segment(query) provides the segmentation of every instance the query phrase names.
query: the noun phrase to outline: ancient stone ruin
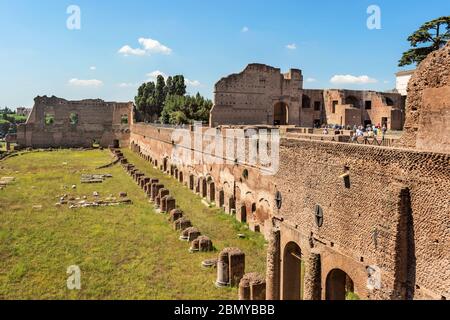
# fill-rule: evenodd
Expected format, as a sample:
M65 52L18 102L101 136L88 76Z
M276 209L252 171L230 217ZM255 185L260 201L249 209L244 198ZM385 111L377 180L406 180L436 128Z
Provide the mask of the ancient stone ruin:
M236 248L224 248L220 253L218 258L217 267L217 277L216 284L218 287L225 286L237 286L244 275L245 271L245 255L240 249Z
M38 98L28 122L19 129L17 138L20 145L33 147L88 146L95 140L106 146L117 140L157 169L169 173L212 206L220 207L222 214L230 214L254 232L261 232L268 241L266 270L266 299L300 300L343 299L350 295L363 299L449 299L450 278L447 255L449 245L448 230L450 219L448 202L450 186L450 149L448 120L450 95L450 44L433 53L420 64L409 85L406 112L400 96L396 94L347 90L304 90L301 70L293 69L282 75L279 69L252 63L241 73L225 77L216 84L214 108L211 112L211 123L216 134L230 130L259 133L263 130L280 129L279 160L277 171L267 176L263 163L249 164L246 160L199 165L178 162L170 156L180 145L172 139L174 128L145 123L133 123L131 105L111 105L98 101L71 102L55 98ZM383 145L350 143L350 136L341 134L317 135L311 127L319 124L337 124L343 126L368 123L386 124L389 129L400 129L405 122L405 132L399 141L383 140ZM121 165L155 204L159 202L162 211L168 212L174 229L181 232L193 226L191 221L176 210L176 202L172 195L159 191L166 188L156 179L147 177L117 152ZM238 285L245 274L245 254L239 249L227 248L220 253L217 264L217 286ZM242 281L242 299L259 299L262 294L258 287L262 282L250 276ZM67 130L69 114L74 110L79 110L79 123ZM119 115L130 114L128 125L119 123ZM192 241L191 248L202 248L198 237ZM194 139L195 128L191 126L185 130ZM216 145L203 142L202 148ZM251 136L244 137L244 141L249 144ZM53 109L53 122L49 120Z
M266 300L266 284L265 277L257 273L246 273L239 283L239 300Z

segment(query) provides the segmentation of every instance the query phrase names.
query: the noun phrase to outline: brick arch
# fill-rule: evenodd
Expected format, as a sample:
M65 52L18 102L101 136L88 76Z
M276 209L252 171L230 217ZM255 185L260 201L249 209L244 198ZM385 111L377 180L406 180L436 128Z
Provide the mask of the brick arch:
M258 202L257 204L256 211L255 215L257 220L262 222L270 218L270 214L271 208L270 202L266 199L265 198L261 198Z
M326 281L326 300L345 300L347 292L355 292L354 282L352 278L344 271L338 268L335 268L330 271L327 276Z
M282 287L282 300L302 300L303 296L304 282L302 276L303 272L304 265L303 267L302 251L300 245L294 241L292 241L287 243L284 247L282 252L283 258L283 262L282 266L283 270Z
M273 124L276 125L285 125L289 124L289 107L287 103L281 101L277 101L273 107Z

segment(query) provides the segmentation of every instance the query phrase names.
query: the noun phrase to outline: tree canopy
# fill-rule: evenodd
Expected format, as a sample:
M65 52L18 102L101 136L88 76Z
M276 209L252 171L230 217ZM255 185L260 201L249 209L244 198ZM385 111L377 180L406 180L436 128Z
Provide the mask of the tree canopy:
M204 98L198 93L194 96L186 95L186 86L184 76L182 75L168 76L166 82L163 76L159 75L156 80L156 84L152 81L143 84L138 88L138 92L135 101L136 109L139 113L139 119L146 121L152 121L159 120L163 123L170 124L187 124L196 121L209 121L209 113L212 106L212 101Z
M400 67L413 64L420 64L426 57L430 53L443 47L450 39L450 16L445 16L425 23L407 39L410 43L412 48L405 52L399 62Z

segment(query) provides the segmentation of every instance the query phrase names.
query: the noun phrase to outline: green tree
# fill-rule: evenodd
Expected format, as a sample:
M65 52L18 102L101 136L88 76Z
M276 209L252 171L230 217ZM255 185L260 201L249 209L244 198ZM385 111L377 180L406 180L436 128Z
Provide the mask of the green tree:
M413 64L420 64L426 57L430 53L443 47L450 39L450 16L445 16L428 22L424 24L415 32L407 38L413 48L404 52L399 64L400 67ZM419 45L425 45L420 47Z
M181 96L184 96L186 93L186 89L185 80L183 75L177 75L173 77L173 92L170 93L173 94Z

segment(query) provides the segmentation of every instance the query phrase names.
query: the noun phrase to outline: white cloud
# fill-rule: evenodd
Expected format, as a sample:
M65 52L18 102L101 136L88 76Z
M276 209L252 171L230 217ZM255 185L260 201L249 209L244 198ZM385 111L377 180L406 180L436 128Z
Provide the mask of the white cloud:
M294 50L298 48L297 47L295 43L290 44L286 45L286 48L290 50Z
M186 78L185 81L186 85L192 86L193 87L197 87L201 86L201 83L197 80L191 80Z
M119 82L118 87L123 88L130 88L137 87L140 85L136 83L120 83Z
M384 80L383 82L384 84L388 84L391 82L388 80Z
M118 52L119 54L123 54L124 56L128 56L132 55L137 56L141 56L153 54L162 54L169 55L172 53L172 49L162 44L158 41L150 38L144 38L142 37L138 39L138 41L142 48L133 48L128 45L123 46Z
M145 50L138 48L134 49L129 46L130 45L126 45L119 49L118 53L122 54L125 56L135 55L136 56L142 56L146 55L146 54Z
M96 66L91 66L89 69L93 71L96 70Z
M246 26L244 26L241 31L241 32L245 33L249 31L249 28Z
M87 80L83 80L75 78L71 79L70 79L68 83L72 86L89 87L99 87L103 85L103 82L99 80L95 79Z
M167 74L164 73L164 72L157 70L154 71L147 74L145 75L152 80L156 80L156 78L160 75L164 77L165 79L167 78Z
M307 77L306 82L310 83L317 82L317 79L313 78L308 78Z
M153 39L147 38L139 38L138 42L140 43L146 52L151 53L159 53L168 55L172 53L172 49L168 48L167 46L163 45L158 41Z
M331 83L336 84L365 84L376 83L379 81L366 75L359 76L347 75L334 75L330 80Z

